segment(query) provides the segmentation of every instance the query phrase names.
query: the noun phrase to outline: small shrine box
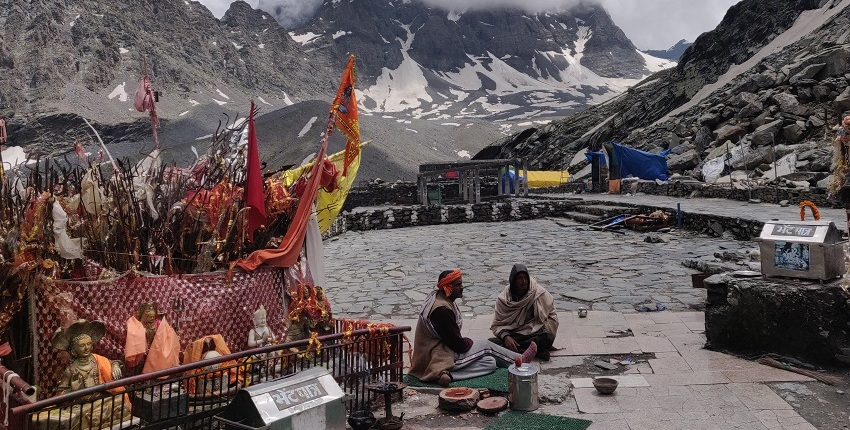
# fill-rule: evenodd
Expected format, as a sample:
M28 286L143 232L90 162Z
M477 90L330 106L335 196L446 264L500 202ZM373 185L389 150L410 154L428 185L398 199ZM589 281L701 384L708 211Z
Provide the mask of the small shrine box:
M308 369L281 379L252 386L240 390L224 411L213 417L227 430L243 430L257 429L280 430L344 430L346 426L345 394L329 372L324 368L317 367Z
M842 276L845 272L844 248L846 244L842 239L842 233L832 221L788 221L772 220L765 223L759 238L762 273L767 276L780 276L819 280L829 280Z
M186 391L177 387L166 387L166 389L159 388L151 388L138 392L134 392L131 398L132 408L133 415L140 418L146 422L150 423L186 415L188 412L188 395Z

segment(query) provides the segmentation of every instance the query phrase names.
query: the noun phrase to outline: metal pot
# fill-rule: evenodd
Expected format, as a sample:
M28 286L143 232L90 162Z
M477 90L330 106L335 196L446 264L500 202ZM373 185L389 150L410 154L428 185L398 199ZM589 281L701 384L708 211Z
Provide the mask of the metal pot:
M523 411L533 411L539 408L538 387L538 383L537 379L538 371L537 367L527 363L522 363L519 368L515 365L510 365L508 369L509 373L509 399L511 409Z

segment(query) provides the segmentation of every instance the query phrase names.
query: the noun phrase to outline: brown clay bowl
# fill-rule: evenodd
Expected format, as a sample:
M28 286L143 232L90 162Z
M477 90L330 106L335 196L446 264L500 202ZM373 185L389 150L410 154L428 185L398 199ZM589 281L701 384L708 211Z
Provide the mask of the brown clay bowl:
M618 385L618 381L612 378L601 377L593 379L593 384L596 389L600 394L608 395L614 393Z

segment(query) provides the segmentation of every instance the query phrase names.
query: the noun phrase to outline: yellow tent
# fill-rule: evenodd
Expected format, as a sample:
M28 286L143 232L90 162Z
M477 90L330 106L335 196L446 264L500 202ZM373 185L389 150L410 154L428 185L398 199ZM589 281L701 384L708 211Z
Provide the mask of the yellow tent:
M559 186L568 182L570 175L567 171L528 171L528 188L538 188Z

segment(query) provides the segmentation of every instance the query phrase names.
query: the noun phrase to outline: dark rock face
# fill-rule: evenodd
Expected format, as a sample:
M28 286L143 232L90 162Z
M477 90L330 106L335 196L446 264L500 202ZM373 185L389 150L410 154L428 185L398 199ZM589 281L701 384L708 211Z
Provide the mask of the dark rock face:
M85 100L78 100L71 96L80 90L104 97L118 80L130 78L126 91L132 92L146 60L150 74L155 77L157 89L172 97L185 96L192 92L212 91L220 85L257 93L285 93L293 97L307 97L326 90L326 84L333 81L338 74L321 56L311 56L310 64L304 64L304 52L267 13L254 10L245 2L235 2L220 22L199 3L177 0L104 1L100 0L68 1L32 1L0 0L0 86L0 114L20 123L45 115L75 112L77 107L98 110ZM110 112L104 112L100 119L110 119Z
M699 37L684 54L676 68L659 72L615 99L575 114L563 120L517 134L486 148L477 158L507 158L524 157L532 167L546 169L563 169L582 149L598 150L603 143L615 140L632 147L657 153L669 146L671 131L675 133L681 145L695 150L699 163L695 166L678 157L670 167L672 173L694 174L701 178L700 169L709 152L727 142L749 141L756 146L789 145L800 157L805 151L810 162L799 167L826 173L830 164L829 152L812 154L809 143L828 148L831 132L828 128L837 123L850 107L845 94L850 94L850 75L847 64L850 52L843 35L850 24L850 13L835 6L817 12L831 17L809 34L794 33L797 38L766 54L760 54L751 66L747 61L778 36L790 28L803 11L819 8L822 2L816 0L796 1L745 0L731 8L717 29ZM747 64L751 69L735 69L716 90L701 93L693 102L685 106L706 84L715 82L734 64ZM774 162L773 152L759 155L759 164Z
M393 0L385 2L356 0L344 2L325 2L311 21L292 32L300 40L312 37L304 44L308 49L323 52L342 66L350 53L357 56L359 78L363 88L376 83L380 79L391 80L393 75L422 74L424 94L410 94L420 100L405 101L410 111L436 118L441 112L433 109L447 105L449 115L507 118L536 109L567 113L587 106L592 98L602 94L614 95L621 91L597 81L591 82L577 63L601 77L638 79L649 74L644 59L625 35L613 22L605 10L596 5L582 4L566 11L534 14L515 9L468 10L460 13L429 7L418 1ZM385 101L367 96L360 99L367 107L381 109ZM508 112L488 112L489 103L515 106Z
M843 292L837 282L823 285L803 285L765 281L735 280L726 278L725 282L726 297L721 297L708 304L706 311L706 335L711 348L732 350L749 353L754 352L782 354L826 364L835 364L835 355L843 348L850 347L850 296Z
M684 53L693 43L687 41L683 39L678 42L673 46L665 50L646 50L642 52L652 56L659 58L666 59L678 62L681 57Z
M401 65L403 44L413 37L409 52L410 57L425 69L435 72L454 72L471 63L469 56L475 57L492 55L531 77L559 77L568 66L539 53L569 51L576 53L579 27L586 27L592 34L583 49L582 64L603 77L638 78L645 75L645 64L633 44L613 22L605 10L596 5L581 5L565 12L532 14L516 9L472 10L453 16L449 11L427 7L419 2L396 0L385 2L356 0L348 2L326 2L307 25L294 31L300 34L311 32L323 35L311 44L329 52L343 65L348 53L356 53L363 76L373 78L380 75L383 67L394 69Z

